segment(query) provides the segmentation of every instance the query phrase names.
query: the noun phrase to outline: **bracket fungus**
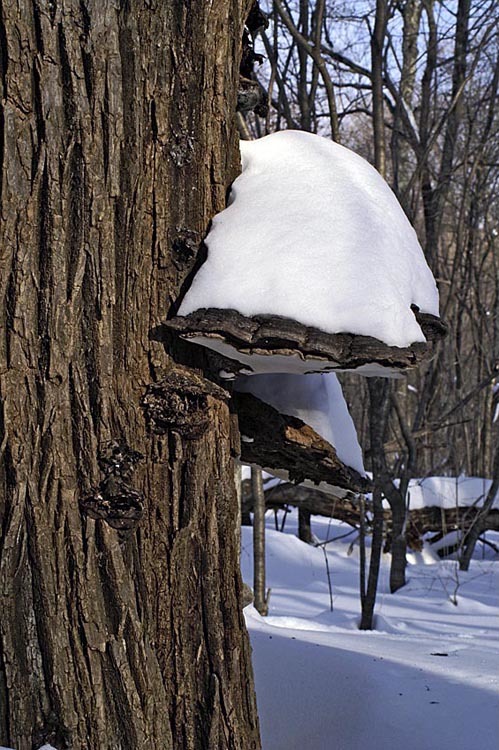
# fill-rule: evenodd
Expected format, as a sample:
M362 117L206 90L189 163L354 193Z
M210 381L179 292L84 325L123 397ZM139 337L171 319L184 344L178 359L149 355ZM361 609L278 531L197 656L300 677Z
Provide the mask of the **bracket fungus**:
M270 469L274 474L283 468L295 480L308 479L347 491L362 492L368 483L364 473L341 459L330 437L306 425L301 415L263 397L259 390L268 386L261 378L277 375L311 378L316 373L351 371L367 376L395 377L432 356L432 344L446 334L446 326L439 318L438 291L415 232L395 196L378 172L363 158L336 143L310 133L287 130L257 140L241 142L242 173L233 183L227 208L215 216L206 240L207 257L196 273L174 318L163 323L165 339L170 331L211 351L219 369L212 376L237 382L233 403L239 416L243 459ZM244 388L235 379L242 373L250 375Z
M147 425L151 433L159 435L165 434L169 430L176 431L186 439L199 439L207 430L211 422L210 405L211 401L215 399L226 401L230 398L229 393L215 384L201 377L192 371L184 368L174 367L163 380L149 385L141 401Z
M177 316L164 324L183 337L213 349L233 362L253 372L290 372L301 373L348 369L366 375L393 375L414 367L432 355L431 343L445 335L446 328L438 316L438 291L415 232L395 196L378 172L359 155L329 140L310 133L289 130L275 133L255 141L241 141L242 173L233 183L227 208L214 217L206 242L208 254L182 301Z

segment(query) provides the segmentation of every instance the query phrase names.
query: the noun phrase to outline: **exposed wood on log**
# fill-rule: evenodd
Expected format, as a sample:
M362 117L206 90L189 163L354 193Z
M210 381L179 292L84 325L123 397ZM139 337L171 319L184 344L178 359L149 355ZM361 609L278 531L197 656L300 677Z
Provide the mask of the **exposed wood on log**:
M334 447L298 418L282 414L253 395L248 393L232 392L232 404L238 416L241 438L241 460L245 463L253 464L275 471L283 470L287 472L291 481L299 483L307 479L317 484L322 482L338 489L339 496L345 496L341 489L354 493L370 491L370 482L353 469L345 465L339 458Z
M432 342L444 336L447 328L438 318L414 309L415 314L429 342L417 342L404 348L390 346L375 338L347 333L329 334L315 328L309 327L288 318L272 315L258 315L248 318L234 310L200 309L186 316L178 316L162 324L166 329L175 331L181 336L225 352L228 356L241 362L245 369L251 368L252 364L247 358L256 355L264 357L280 356L297 358L301 372L312 372L334 370L363 370L368 374L382 374L389 374L414 368L421 362L432 357ZM227 370L233 369L233 362L229 362ZM271 372L272 364L269 359L267 366Z

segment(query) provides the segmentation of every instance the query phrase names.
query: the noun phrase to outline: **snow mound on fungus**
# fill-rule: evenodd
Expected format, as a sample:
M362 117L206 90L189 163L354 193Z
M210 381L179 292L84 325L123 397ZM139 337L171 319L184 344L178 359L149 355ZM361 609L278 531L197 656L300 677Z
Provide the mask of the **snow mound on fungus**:
M234 309L246 316L269 314L283 316L330 333L348 333L372 336L391 346L403 347L426 340L410 308L413 303L423 311L438 316L438 291L414 230L389 186L369 163L353 152L329 140L310 133L289 130L275 133L255 141L241 141L242 173L233 183L228 207L215 217L207 237L208 257L196 276L181 305L179 315L184 316L200 308Z

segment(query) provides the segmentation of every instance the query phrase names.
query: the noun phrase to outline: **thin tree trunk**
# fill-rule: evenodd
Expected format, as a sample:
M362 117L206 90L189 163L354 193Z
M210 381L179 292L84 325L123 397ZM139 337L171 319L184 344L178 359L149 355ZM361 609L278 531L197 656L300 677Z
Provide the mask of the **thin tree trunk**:
M147 433L141 403L146 387L171 372L173 348L166 352L150 333L167 315L193 265L211 217L224 206L226 190L238 169L235 111L240 38L250 2L238 0L199 5L194 13L185 3L102 2L21 0L0 5L1 78L0 133L1 195L0 256L0 743L24 750L47 743L74 750L259 748L259 740L248 643L241 608L241 586L235 540L237 508L230 451L230 418L224 399L209 399L207 431L194 437L171 430L160 438ZM113 451L144 460L124 477ZM104 520L94 520L96 506Z
M389 402L389 382L380 378L369 378L368 383L370 401L369 405L370 425L370 441L374 484L373 499L373 530L369 574L366 594L363 603L361 597L362 615L360 629L373 629L373 618L383 541L383 532L384 518L382 500L382 489L384 478L384 453L383 449Z
M254 518L253 519L253 544L254 566L254 605L258 612L263 616L267 615L268 611L266 592L265 536L265 499L262 475L262 469L255 467L251 467L251 474Z
M390 592L394 593L406 584L406 579L405 575L407 563L406 556L407 551L406 530L406 509L405 509L402 496L400 496L400 501L396 504L390 503L392 514L392 536L390 549L392 557L390 569Z
M383 52L387 21L387 0L376 0L376 10L375 23L371 43L372 88L373 108L373 125L375 166L382 176L386 177L386 156L384 122L383 91Z
M364 611L367 588L366 587L366 519L365 498L362 494L359 501L359 581L360 591L361 611Z
M459 0L456 15L456 26L453 58L454 62L452 76L452 100L455 106L448 112L440 165L435 187L432 188L427 164L424 165L424 181L423 196L425 200L425 226L426 232L425 255L435 274L437 274L438 245L442 230L443 213L451 182L459 129L462 121L464 110L464 103L462 95L466 82L466 74L471 0ZM429 60L434 71L436 50L429 48ZM428 3L428 8L432 11L432 3ZM426 145L422 137L422 146Z
M311 512L305 509L301 508L298 511L298 535L300 540L308 544L313 544L313 539L311 527Z
M300 63L297 77L298 101L300 116L300 126L302 130L311 131L311 119L310 104L308 90L309 75L308 64L308 54L304 46L298 44L297 47L299 62ZM299 5L299 28L304 38L308 39L309 33L309 13L308 0L300 0Z
M412 212L409 197L406 189L412 178L411 147L407 139L400 137L403 120L403 113L402 108L412 111L418 59L418 47L419 31L423 7L421 0L409 0L401 6L400 10L403 20L402 43L402 67L399 86L400 100L397 100L393 115L391 143L393 178L393 187L406 213L410 216Z
M370 561L367 587L365 595L361 600L362 609L361 614L360 630L372 630L374 627L374 610L376 599L383 542L383 522L382 495L379 488L375 487L373 494L373 511L374 515Z
M496 450L492 482L483 505L470 530L465 536L463 548L459 562L461 571L468 571L475 547L481 533L483 533L485 526L485 520L494 503L497 494L499 490L499 445Z

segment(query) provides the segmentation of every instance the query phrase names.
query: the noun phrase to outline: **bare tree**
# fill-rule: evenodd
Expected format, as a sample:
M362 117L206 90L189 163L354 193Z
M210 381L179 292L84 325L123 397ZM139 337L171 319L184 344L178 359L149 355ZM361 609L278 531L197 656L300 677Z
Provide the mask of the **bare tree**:
M469 531L465 534L459 563L460 569L464 571L468 570L477 541L486 528L486 518L493 505L499 490L499 444L496 449L495 461L493 478L484 502Z

